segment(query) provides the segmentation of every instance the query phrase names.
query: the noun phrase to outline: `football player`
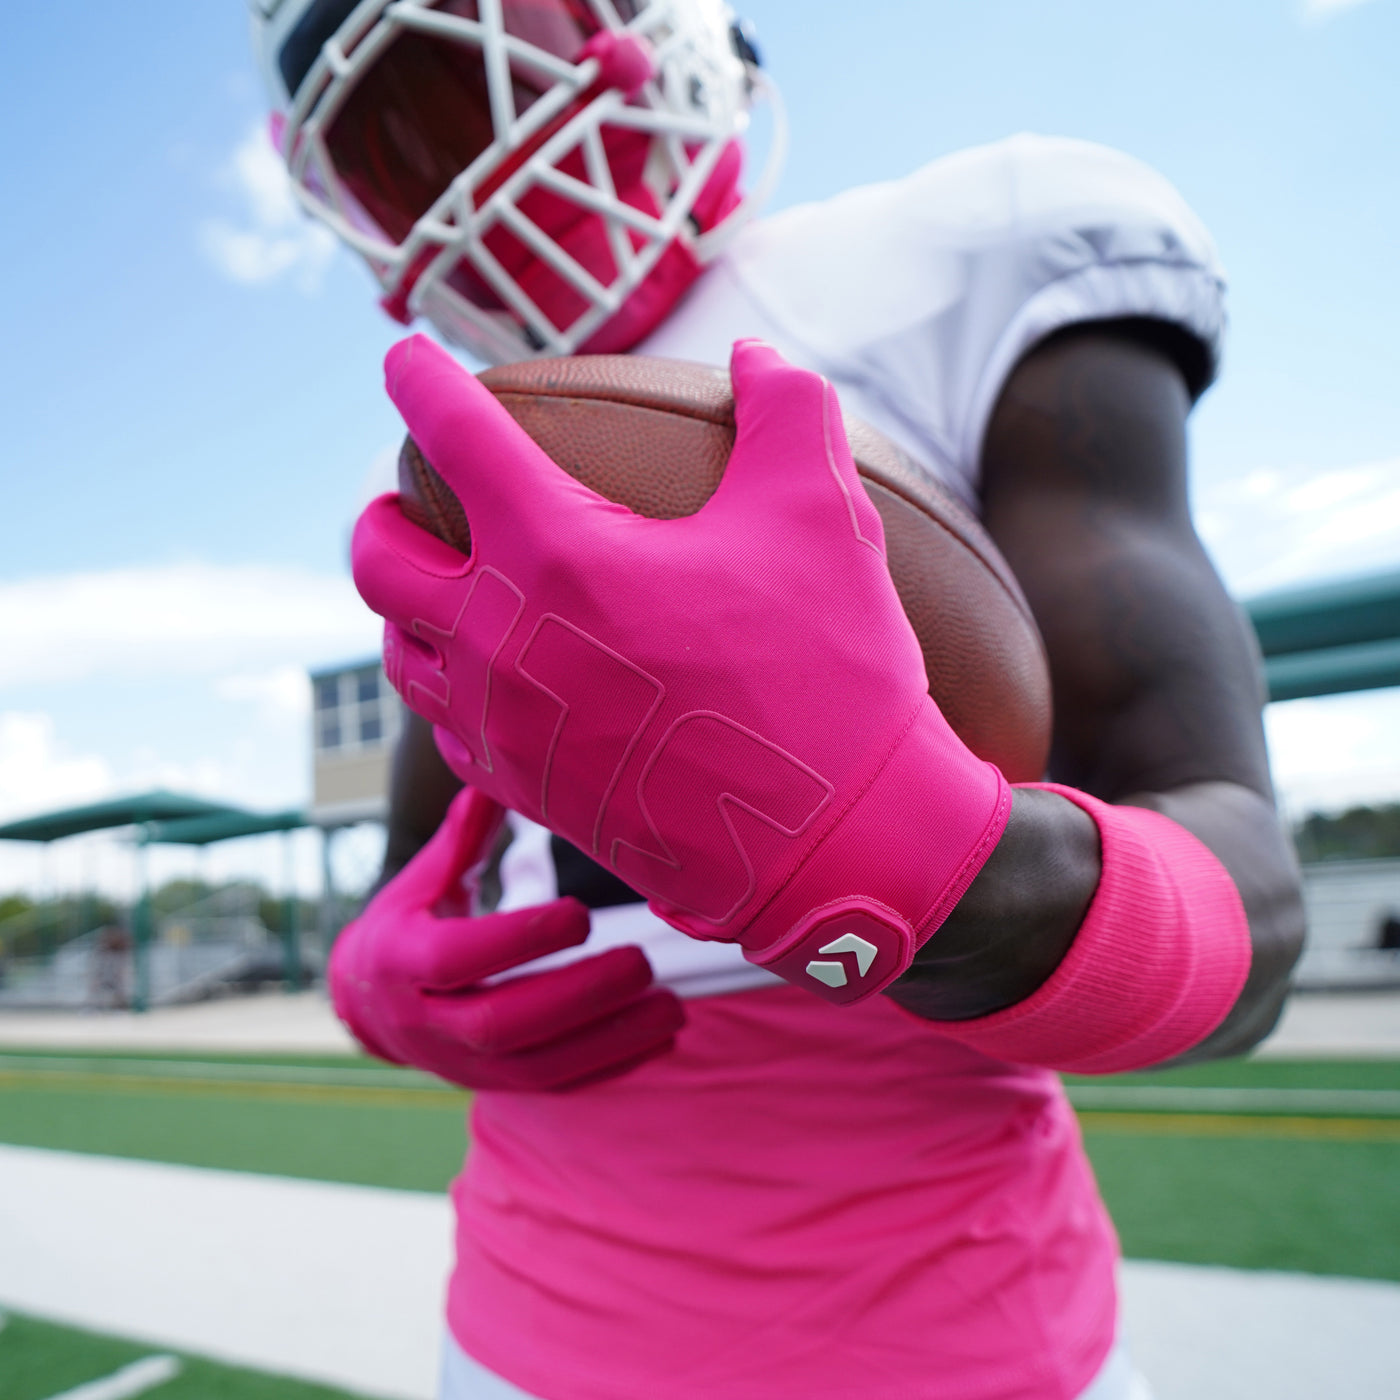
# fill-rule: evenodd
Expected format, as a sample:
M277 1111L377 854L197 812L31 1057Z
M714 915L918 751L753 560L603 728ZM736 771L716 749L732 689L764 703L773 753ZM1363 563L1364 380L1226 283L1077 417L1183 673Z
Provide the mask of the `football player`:
M442 1384L449 1400L754 1400L793 1397L1121 1400L1146 1395L1118 1328L1114 1238L1056 1070L1104 1072L1243 1052L1275 1024L1302 934L1295 865L1273 808L1253 637L1196 539L1187 508L1186 417L1216 373L1224 322L1222 273L1207 232L1165 179L1127 156L1082 142L1024 135L939 160L902 179L753 221L770 169L746 195L742 140L752 103L775 97L745 30L714 0L255 0L254 33L279 110L273 132L303 203L366 259L389 312L487 361L613 350L732 365L740 435L725 478L780 473L792 492L766 504L782 548L765 554L748 519L713 512L678 584L665 558L618 557L616 587L597 577L596 522L555 499L546 463L441 349L419 338L392 352L388 384L412 432L482 520L513 505L530 526L471 562L406 523L391 496L374 503L356 530L356 582L388 621L386 665L412 708L392 778L385 883L337 942L329 973L337 1009L369 1051L474 1088L471 1154L453 1190L458 1226ZM1049 782L1013 789L954 738L928 697L843 448L829 387L975 509L1015 570L1046 640L1056 708ZM561 712L520 702L517 673L490 669L527 604L588 644L570 675L605 710L659 693L690 698L653 758L673 813L610 843L596 840L619 771L606 724L581 719L566 783L540 796ZM770 758L797 815L763 840L686 809L686 794L739 787ZM494 857L503 893L465 913L452 903ZM737 902L705 900L736 851L748 864ZM835 478L848 493L840 519L817 500ZM488 745L477 679L496 683ZM598 811L594 832L551 814Z

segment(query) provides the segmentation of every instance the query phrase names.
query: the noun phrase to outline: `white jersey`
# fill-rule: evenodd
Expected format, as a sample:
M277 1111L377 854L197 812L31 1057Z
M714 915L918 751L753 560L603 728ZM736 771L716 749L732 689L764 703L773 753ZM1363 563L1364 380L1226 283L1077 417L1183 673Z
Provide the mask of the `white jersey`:
M1133 316L1173 323L1200 340L1213 376L1224 326L1224 278L1209 235L1175 189L1158 173L1126 155L1088 142L1023 135L938 160L903 180L853 189L831 200L795 207L746 228L637 353L723 365L736 338L761 336L790 360L831 380L846 411L878 427L977 511L982 437L1000 391L1018 360L1043 337L1075 323ZM686 996L708 995L773 984L777 977L744 961L738 946L689 940L634 903L594 909L588 944L530 965L530 971L632 942L644 947L659 981ZM515 838L502 863L503 908L517 908L554 898L560 890L548 832L514 817Z

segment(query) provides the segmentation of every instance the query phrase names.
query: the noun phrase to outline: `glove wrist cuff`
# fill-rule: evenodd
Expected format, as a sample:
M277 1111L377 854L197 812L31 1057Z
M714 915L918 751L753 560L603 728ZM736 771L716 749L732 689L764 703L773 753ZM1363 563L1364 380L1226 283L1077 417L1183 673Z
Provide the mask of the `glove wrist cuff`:
M800 868L741 937L748 959L836 1004L849 1004L876 994L902 975L918 950L938 928L991 854L1010 817L1011 789L999 771L954 740L932 700L921 703L891 754L833 829L808 855Z

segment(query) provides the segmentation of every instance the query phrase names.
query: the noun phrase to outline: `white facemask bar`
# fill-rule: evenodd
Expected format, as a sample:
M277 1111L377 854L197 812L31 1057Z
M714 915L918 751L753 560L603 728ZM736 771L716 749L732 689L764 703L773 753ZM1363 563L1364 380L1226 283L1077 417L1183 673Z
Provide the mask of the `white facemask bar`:
M393 294L412 270L420 272L408 299L408 311L428 316L451 338L494 360L570 352L592 335L643 281L672 242L682 239L702 261L714 256L771 190L785 148L786 124L771 85L733 59L726 73L710 62L687 27L685 7L653 2L624 26L609 0L590 0L603 25L650 38L660 81L647 82L635 106L617 92L604 93L553 133L478 209L475 194L511 152L528 143L598 78L597 60L574 65L504 33L500 0L480 0L478 21L440 13L430 0L365 0L326 45L301 86L284 136L294 186L303 205L366 258L386 291ZM323 136L355 84L398 33L407 28L482 48L496 137L450 185L398 246L383 237L336 177ZM774 102L775 131L767 167L756 189L718 228L695 238L686 219L728 142L745 126L749 85ZM618 276L605 288L519 209L520 202L538 186L603 218ZM616 194L599 130L605 125L630 127L657 137L673 192L657 219L625 203ZM484 237L501 224L578 293L590 309L560 332L485 247ZM446 284L463 256L528 329L525 333L502 313L482 310ZM665 83L688 82L697 65L704 65L718 109L703 113L676 112L666 101ZM551 79L554 86L517 117L511 90L511 64ZM564 174L556 166L578 148L589 183ZM643 240L634 250L629 232Z
M511 176L475 213L469 212L471 172L466 172L405 242L405 249L439 243L442 249L408 301L411 310L434 315L426 303L429 290L450 296L456 313L477 326L489 316L442 284L463 254L470 254L479 274L534 333L540 343L530 348L563 355L583 342L622 306L623 301L651 270L672 241L684 233L686 216L717 162L727 140L708 139L688 167L662 218L654 219L615 199L608 204L605 191L595 190L588 205L608 219L635 231L645 240L640 250L629 249L614 283L605 288L519 210L519 202L539 183L573 198L570 177L542 180L541 171L551 170L591 132L606 124L703 140L707 132L695 123L659 114L626 106L620 94L610 93L565 125L540 148L536 160ZM591 308L564 331L559 331L499 265L484 244L484 237L500 222L589 303ZM455 222L443 227L424 227L444 202L451 202Z

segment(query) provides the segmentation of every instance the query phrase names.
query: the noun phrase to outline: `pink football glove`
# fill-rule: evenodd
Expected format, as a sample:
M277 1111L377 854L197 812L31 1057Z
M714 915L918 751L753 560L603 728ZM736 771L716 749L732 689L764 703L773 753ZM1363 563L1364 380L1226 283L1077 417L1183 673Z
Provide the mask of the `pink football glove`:
M327 976L336 1012L367 1050L383 1059L424 1069L470 1089L553 1090L616 1074L670 1047L685 1015L673 993L652 987L652 972L640 948L622 947L554 969L483 986L481 980L533 959L583 942L589 931L588 911L572 898L513 912L470 917L439 917L432 911L460 894L461 878L482 860L499 825L502 810L482 794L466 790L455 799L439 831L415 858L373 897L361 916L340 933L331 956Z
M385 669L408 705L437 726L439 748L462 779L567 838L647 896L655 913L691 936L740 942L749 959L835 1002L857 1001L901 975L989 856L1009 815L1010 792L1000 773L961 744L928 696L923 660L886 568L881 522L855 474L834 392L821 377L791 367L762 342L739 342L731 363L738 437L718 490L695 516L650 520L600 497L554 465L479 382L423 336L396 345L386 364L389 391L423 452L462 501L473 533L470 559L406 521L393 494L374 501L357 523L352 552L356 586L386 620Z

